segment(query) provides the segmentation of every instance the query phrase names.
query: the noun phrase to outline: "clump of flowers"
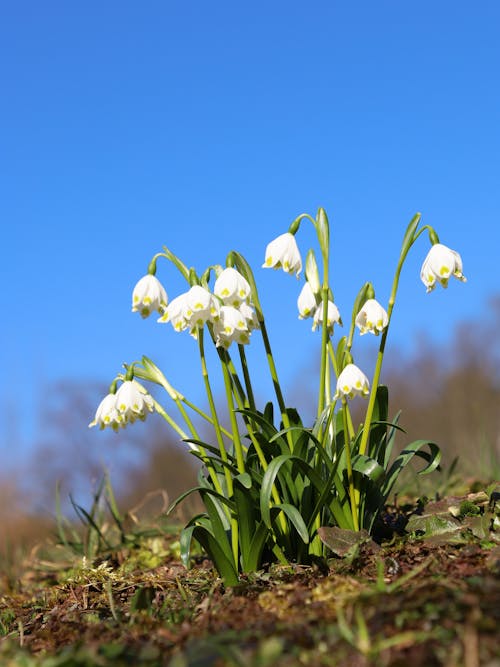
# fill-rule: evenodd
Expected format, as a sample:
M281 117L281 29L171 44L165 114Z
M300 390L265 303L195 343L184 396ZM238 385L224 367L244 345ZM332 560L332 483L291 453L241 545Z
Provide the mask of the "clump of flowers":
M320 362L316 416L312 424L304 425L296 409L286 405L253 272L242 254L231 250L224 265L211 265L201 274L195 273L166 247L152 258L147 273L133 289L132 310L145 318L157 311L159 323L170 323L176 333L186 331L196 340L209 407L207 414L171 385L159 367L149 357L129 365L113 382L107 396L101 402L90 425L117 430L155 411L163 417L203 464L197 486L176 500L172 509L190 493L200 493L206 512L191 519L180 535L183 561L189 565L191 543L195 539L212 559L228 586L238 584L240 573L256 571L265 563L310 563L328 552L321 528L331 526L353 531L374 531L380 513L401 471L416 456L426 461L421 474L431 473L439 466L440 454L437 444L423 440L410 443L397 455L392 452L399 419L389 417L387 387L380 384L382 361L403 264L412 246L426 230L432 246L421 268L421 278L429 293L438 282L445 288L451 275L464 282L461 255L441 244L433 227L420 225L421 214L414 215L405 232L386 309L376 300L373 283L363 284L354 302L347 335L337 335L342 322L329 281L330 233L327 213L320 207L315 218L306 213L297 217L286 231L267 245L263 267L280 269L299 278L304 266L296 237L303 221L314 225L321 258L321 275L313 248L308 251L305 262L305 281L296 300L300 319L312 318L312 329L321 331L318 346ZM261 336L275 396L264 405L257 404L245 350L258 331ZM215 346L224 383L230 428L224 429L214 400L205 349L206 342ZM356 329L380 337L379 352L370 378L355 364L353 348ZM156 275L158 259L167 259L186 279L186 291L171 300ZM140 381L156 384L165 390L174 412L158 403ZM349 403L358 396L367 399L364 420L355 426ZM213 427L213 439L205 443L192 416ZM231 356L237 347L238 362Z

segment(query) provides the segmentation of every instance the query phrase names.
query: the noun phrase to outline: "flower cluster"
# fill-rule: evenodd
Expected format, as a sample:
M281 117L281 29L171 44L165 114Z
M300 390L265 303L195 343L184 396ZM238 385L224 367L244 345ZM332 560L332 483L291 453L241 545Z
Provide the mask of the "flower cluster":
M161 323L170 322L175 330L179 332L187 329L192 336L197 337L198 330L208 323L211 325L216 345L227 348L234 342L247 345L250 341L250 333L259 326L256 314L251 304L251 289L247 280L234 267L228 267L221 272L215 282L213 295L208 289L199 285L194 285L186 292L173 299L157 321Z
M132 295L132 310L145 318L157 311L160 324L170 322L175 332L186 331L197 339L209 409L201 410L171 385L163 373L148 356L127 366L125 375L118 375L89 425L118 430L156 411L190 447L205 469L200 485L182 495L171 508L192 492L199 492L207 512L192 518L180 537L182 561L188 566L192 540L197 540L215 564L226 585L238 585L241 572L250 573L273 561L310 564L328 555L324 527L335 526L346 531L372 530L397 478L415 454L427 460L421 474L432 472L439 464L439 447L423 439L406 445L402 454L392 456L399 416L389 421L388 390L380 384L383 356L401 272L409 250L424 231L428 231L431 248L421 268L421 278L429 293L438 283L446 288L451 275L464 282L460 255L440 243L434 228L420 225L420 214L414 215L405 232L386 310L375 298L373 283L365 282L357 294L349 319L349 330L334 347L333 334L335 324L343 325L329 282L330 232L327 213L320 207L315 218L306 213L299 215L287 230L267 245L263 267L280 269L299 278L303 263L295 237L304 219L313 224L321 253L322 267L317 263L314 249L309 249L304 264L305 282L296 301L300 319L312 318L312 331L321 330L318 397L313 428L304 425L297 410L288 408L281 388L254 276L244 256L233 250L226 257L227 268L212 264L199 275L166 247L152 258L146 275L137 282ZM275 395L261 411L252 384L250 361L244 348L254 330L259 328ZM211 360L222 369L227 405L228 424L222 425L210 381L204 342L210 338L219 351ZM353 350L356 327L362 336L367 333L380 337L379 351L370 380L354 362ZM169 302L167 293L155 275L157 261L161 256L173 264L186 282L186 291ZM179 415L170 413L147 392L141 381L152 382L166 391ZM368 398L362 425L356 430L350 403L357 396ZM189 411L213 427L213 436L205 443ZM226 351L234 341L239 347L239 363Z
M112 389L105 397L98 406L94 419L89 425L91 427L98 425L102 430L106 427L110 427L115 431L126 426L127 423L133 423L138 419L144 421L148 413L154 411L154 402L152 397L135 382L132 380L125 380L115 393Z

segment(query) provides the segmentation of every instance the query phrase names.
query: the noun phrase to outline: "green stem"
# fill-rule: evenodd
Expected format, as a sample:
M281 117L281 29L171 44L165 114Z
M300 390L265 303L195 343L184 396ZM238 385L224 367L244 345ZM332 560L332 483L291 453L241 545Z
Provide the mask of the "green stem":
M359 530L358 510L354 484L351 457L351 444L348 431L347 414L347 402L344 397L342 400L342 407L344 427L344 432L345 448L347 473L349 488L349 492L353 522L353 527L355 531Z
M179 399L191 409L198 414L209 423L213 426L214 424L213 418L207 414L197 406L183 396ZM221 426L221 430L224 436L228 438L228 439L232 439L232 434L228 430Z
M359 455L365 455L367 449L373 412L381 373L383 359L387 337L397 293L402 268L407 255L410 249L417 239L428 226L424 226L418 232L414 232L413 235L403 247L400 256L393 281L387 311L388 319L388 323L381 336L371 388L363 429L359 450Z
M240 437L233 400L233 391L230 372L228 368L227 360L221 357L222 367L225 387L227 402L233 437L233 442L237 465L238 471L241 474L245 472L245 466L243 450Z
M245 384L248 406L251 410L255 410L255 401L251 381L245 350L243 345L238 345L238 350L239 350L241 366L243 371L243 375Z
M284 429L289 429L291 425L289 420L279 382L272 352L263 316L260 318L260 328L271 376L283 423ZM289 431L287 431L286 436L290 451L291 453L293 450L293 441Z
M188 439L188 436L182 429L164 409L157 401L153 399L154 407L156 412L162 416L165 420L180 437L180 438L184 440Z
M212 416L215 433L219 448L221 458L224 463L228 463L228 458L220 425L210 384L206 362L204 348L204 342L203 338L204 332L202 328L198 328L198 339L202 370L202 374ZM231 475L227 466L223 466L226 480L227 492L230 498L233 494L233 487Z
M326 373L326 367L328 355L328 343L329 339L328 330L328 280L327 269L325 265L325 274L323 286L321 291L322 299L323 315L322 332L321 353L320 374L318 400L318 405L317 416L319 417L323 412L325 405L325 393L326 389L325 385Z
M202 373L212 416L214 428L220 451L222 461L227 464L228 458L219 421L216 410L208 375L208 371L205 358L203 336L205 330L198 328L198 336L199 348L202 366ZM239 533L238 518L232 513L230 514L231 534L231 542L234 564L237 570L239 569L239 548L238 539ZM230 470L227 465L223 465L227 491L227 495L230 499L233 495L233 482Z

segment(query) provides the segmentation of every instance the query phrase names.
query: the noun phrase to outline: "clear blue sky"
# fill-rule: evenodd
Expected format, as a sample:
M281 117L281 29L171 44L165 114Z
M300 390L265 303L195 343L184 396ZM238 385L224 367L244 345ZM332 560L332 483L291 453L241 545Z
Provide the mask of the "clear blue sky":
M230 249L240 250L253 265L263 297L281 376L291 384L310 367L319 337L310 332L310 322L298 322L294 304L300 287L290 276L260 269L267 241L285 231L295 215L326 207L332 226L332 285L339 308L347 321L354 295L365 280L373 280L379 301L386 302L404 228L416 210L439 232L442 242L461 252L468 282L426 295L417 273L429 246L425 239L414 249L404 273L390 340L410 350L420 331L443 342L459 320L483 317L488 297L498 291L500 186L499 2L488 0L478 3L426 0L416 3L395 1L241 2L218 1L84 2L20 0L3 4L0 13L1 104L0 109L0 211L4 306L1 353L3 412L15 409L23 424L22 440L33 438L50 383L61 378L112 380L122 363L149 354L180 389L194 397L202 396L195 343L186 335L175 335L170 327L130 314L131 289L145 272L151 256L165 244L199 270L224 259ZM185 288L166 263L157 271L171 298ZM314 238L305 226L297 237L304 255ZM5 417L1 440L8 443Z

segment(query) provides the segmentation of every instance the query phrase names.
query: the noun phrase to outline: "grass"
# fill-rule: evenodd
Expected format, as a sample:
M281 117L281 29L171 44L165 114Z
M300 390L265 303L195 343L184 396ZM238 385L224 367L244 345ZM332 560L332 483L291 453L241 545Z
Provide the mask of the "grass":
M500 656L498 629L500 621L500 541L499 512L494 493L497 487L491 486L485 490L431 502L387 507L385 542L365 541L345 557L319 561L315 567L275 566L245 577L237 588L225 588L208 560L196 554L190 571L179 562L178 525L130 525L113 509L116 517L107 520L89 510L91 518L79 531L59 523L59 538L26 555L23 562L12 563L0 579L0 664L10 667L126 666L131 665L186 667L289 667L330 665L391 667L406 666L476 667L496 664ZM406 524L406 531L395 532L390 528Z

